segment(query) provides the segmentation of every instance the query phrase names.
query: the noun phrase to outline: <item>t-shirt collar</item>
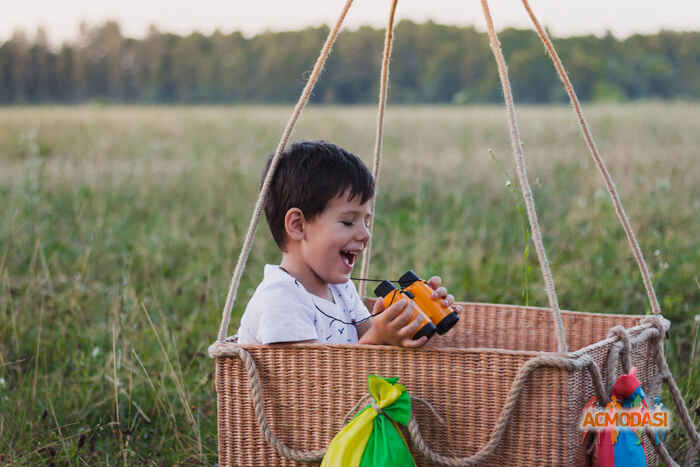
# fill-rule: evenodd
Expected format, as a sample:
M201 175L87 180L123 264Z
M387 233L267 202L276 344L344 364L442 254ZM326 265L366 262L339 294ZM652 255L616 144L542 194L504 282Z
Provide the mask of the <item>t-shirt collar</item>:
M333 298L334 302L325 299L317 296L309 292L303 285L303 284L282 268L281 265L273 265L267 264L264 268L264 280L281 280L293 282L298 287L308 294L314 303L325 308L329 307L334 308L338 302L339 298L330 285L329 290Z

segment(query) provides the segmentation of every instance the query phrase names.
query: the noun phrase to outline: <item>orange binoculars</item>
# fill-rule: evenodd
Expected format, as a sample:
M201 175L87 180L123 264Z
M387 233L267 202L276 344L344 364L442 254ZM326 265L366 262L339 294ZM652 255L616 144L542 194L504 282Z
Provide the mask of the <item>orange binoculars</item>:
M393 303L405 297L413 300L416 305L411 321L415 319L422 319L421 325L411 338L417 339L425 335L429 338L436 332L442 335L451 329L459 319L457 313L441 303L439 299L432 297L434 290L413 271L411 269L399 278L401 289L397 289L388 281L383 281L375 288L375 295L384 299L385 309Z

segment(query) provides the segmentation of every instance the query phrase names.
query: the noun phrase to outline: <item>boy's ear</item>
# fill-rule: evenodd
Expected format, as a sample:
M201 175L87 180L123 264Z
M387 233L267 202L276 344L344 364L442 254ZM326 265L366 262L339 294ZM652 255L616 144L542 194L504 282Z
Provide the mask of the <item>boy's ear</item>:
M284 224L287 237L293 240L299 241L303 239L304 235L305 219L303 212L298 208L292 208L287 211L284 220Z

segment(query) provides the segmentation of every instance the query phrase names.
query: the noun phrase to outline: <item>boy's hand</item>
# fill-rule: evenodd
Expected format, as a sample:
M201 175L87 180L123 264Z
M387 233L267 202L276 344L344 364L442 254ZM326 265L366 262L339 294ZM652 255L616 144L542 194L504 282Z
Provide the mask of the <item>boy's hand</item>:
M436 299L441 299L441 303L445 306L450 308L454 312L458 313L462 311L461 305L454 305L454 296L448 293L446 288L441 286L441 278L438 276L433 276L426 282L434 291L432 297Z
M374 344L399 345L405 347L419 347L423 345L427 342L428 338L425 336L415 340L410 337L417 331L420 324L420 319L415 319L411 320L414 310L415 304L412 300L402 299L391 305L388 309L384 310L384 302L380 299L375 302L372 314L377 316L373 317L371 327L362 337L358 342L362 344Z

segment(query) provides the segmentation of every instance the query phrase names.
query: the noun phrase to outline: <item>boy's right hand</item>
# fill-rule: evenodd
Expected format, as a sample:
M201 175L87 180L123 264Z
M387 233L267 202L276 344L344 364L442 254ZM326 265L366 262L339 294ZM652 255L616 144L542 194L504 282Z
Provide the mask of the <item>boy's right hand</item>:
M372 320L372 326L360 339L359 343L394 345L406 347L419 347L423 345L427 342L428 338L424 336L416 340L410 338L418 329L421 323L420 319L411 319L414 312L415 302L407 299L402 299L385 309L383 300L379 299L375 303L371 314L376 315Z

